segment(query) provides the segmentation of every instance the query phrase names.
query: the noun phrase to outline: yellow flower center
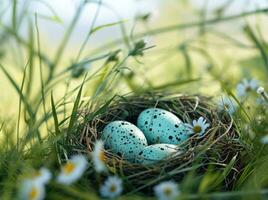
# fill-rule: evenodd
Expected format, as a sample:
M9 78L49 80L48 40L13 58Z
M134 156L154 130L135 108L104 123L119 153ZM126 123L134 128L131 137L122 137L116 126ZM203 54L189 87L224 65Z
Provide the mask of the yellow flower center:
M116 185L112 184L114 185L111 185L109 189L111 193L114 193L116 190Z
M171 188L165 188L164 191L163 191L166 196L170 196L172 193L172 192Z
M37 198L38 194L38 189L35 187L33 187L30 191L28 195L29 199L29 200L33 200Z
M197 125L193 127L194 134L195 133L200 133L202 130L201 126Z
M104 162L105 160L104 150L103 152L102 149L99 153L98 157L100 161Z
M249 86L246 87L246 92L250 92L251 91L251 87Z
M74 163L70 162L67 162L63 167L63 169L64 173L69 174L73 172L75 168L76 167Z

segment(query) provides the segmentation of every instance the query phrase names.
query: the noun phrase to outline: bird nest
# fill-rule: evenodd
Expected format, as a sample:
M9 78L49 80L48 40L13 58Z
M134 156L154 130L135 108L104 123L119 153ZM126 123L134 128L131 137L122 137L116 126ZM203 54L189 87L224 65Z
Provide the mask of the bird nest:
M124 177L125 189L129 191L142 191L147 193L152 191L152 186L162 181L171 179L179 182L183 180L189 172L194 172L200 181L203 175L208 171L218 173L224 176L219 186L223 190L227 190L232 188L235 181L238 177L245 164L242 157L247 156L246 146L242 143L233 123L232 117L227 113L218 111L211 98L201 96L175 95L160 94L150 93L151 94L119 96L115 97L106 107L98 108L94 111L85 110L81 113L82 118L74 134L76 141L72 139L72 143L78 143L81 148L77 149L81 154L81 151L90 155L93 150L95 141L100 138L103 128L110 122L117 120L124 120L136 124L138 115L145 109L154 107L164 109L173 113L184 122L190 123L193 119L197 119L201 116L205 118L210 125L209 130L201 137L195 134L179 146L183 149L183 153L174 156L167 160L161 161L151 166L145 166L138 164L131 163L112 153L107 151L105 153L105 160L110 174L116 174L120 177Z

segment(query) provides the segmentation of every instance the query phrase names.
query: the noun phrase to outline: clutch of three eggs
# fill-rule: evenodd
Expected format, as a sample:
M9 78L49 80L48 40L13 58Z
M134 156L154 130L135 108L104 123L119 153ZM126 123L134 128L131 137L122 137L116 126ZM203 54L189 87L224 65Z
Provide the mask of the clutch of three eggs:
M189 134L184 124L177 116L170 112L159 108L148 108L140 113L137 120L137 126L127 121L114 121L105 126L101 138L104 142L105 149L111 151L129 162L138 163L145 165L150 165L175 155L182 152L176 146L189 138Z

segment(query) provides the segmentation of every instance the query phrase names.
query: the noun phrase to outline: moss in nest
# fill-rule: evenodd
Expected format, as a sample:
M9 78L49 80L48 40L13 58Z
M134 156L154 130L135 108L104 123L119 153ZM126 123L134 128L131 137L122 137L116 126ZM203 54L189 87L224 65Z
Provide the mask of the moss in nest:
M217 187L223 190L228 190L232 188L241 171L246 163L243 163L243 156L249 156L250 152L245 144L241 141L239 136L235 129L232 118L226 113L220 113L211 99L203 96L173 95L153 93L134 96L119 96L114 99L108 107L96 115L96 111L83 111L82 116L84 120L80 121L73 138L80 138L77 140L71 140L73 145L81 147L78 151L88 153L92 151L96 140L100 138L103 128L110 122L117 120L125 120L135 124L138 116L145 108L155 107L164 109L173 113L184 122L189 122L202 116L211 124L209 131L202 137L195 135L179 146L183 149L183 153L162 162L157 163L152 166L144 166L137 164L130 163L115 155L110 152L105 152L106 162L110 171L124 178L128 191L136 191L151 192L152 186L163 180L172 179L180 182L184 179L186 174L191 171L195 171L197 177L201 177L210 170L213 173L220 173L224 176ZM87 121L88 116L95 116L94 119Z

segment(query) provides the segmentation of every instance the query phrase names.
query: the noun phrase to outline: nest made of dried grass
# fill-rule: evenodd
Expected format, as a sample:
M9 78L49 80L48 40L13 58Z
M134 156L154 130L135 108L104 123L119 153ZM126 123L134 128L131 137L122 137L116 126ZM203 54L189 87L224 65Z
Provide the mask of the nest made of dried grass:
M232 159L236 159L229 172L224 179L223 183L220 187L224 190L230 189L235 181L238 177L241 170L245 164L243 162L243 157L247 155L246 147L241 141L239 136L235 129L232 118L228 113L219 112L211 98L193 95L148 93L149 94L138 95L116 96L109 106L96 116L93 111L84 110L82 115L84 119L94 114L94 119L87 121L81 121L75 134L79 138L78 143L84 147L84 152L89 153L93 150L95 141L99 139L105 125L115 120L125 120L135 124L138 116L145 108L155 107L164 109L173 113L185 122L189 122L202 116L211 124L210 128L203 137L193 136L188 140L180 145L184 153L175 156L168 160L163 161L151 166L144 166L127 162L118 156L107 151L105 152L107 165L110 172L115 173L119 176L124 177L130 191L151 191L151 186L165 179L172 179L178 181L182 180L187 172L194 170L198 175L202 176L209 168L221 172L230 163Z

